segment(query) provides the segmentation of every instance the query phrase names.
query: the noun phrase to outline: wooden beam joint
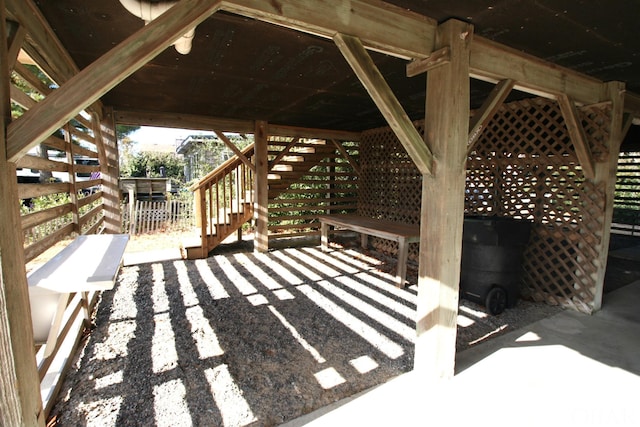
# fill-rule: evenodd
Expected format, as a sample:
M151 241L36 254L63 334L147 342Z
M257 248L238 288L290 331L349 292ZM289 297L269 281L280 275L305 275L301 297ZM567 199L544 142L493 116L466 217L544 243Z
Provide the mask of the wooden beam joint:
M450 46L446 46L434 52L426 58L415 60L409 63L406 68L406 73L407 77L413 77L419 75L446 64L450 63Z
M587 179L595 179L595 162L588 142L588 138L583 127L575 102L566 94L560 94L557 98L569 134L584 174Z

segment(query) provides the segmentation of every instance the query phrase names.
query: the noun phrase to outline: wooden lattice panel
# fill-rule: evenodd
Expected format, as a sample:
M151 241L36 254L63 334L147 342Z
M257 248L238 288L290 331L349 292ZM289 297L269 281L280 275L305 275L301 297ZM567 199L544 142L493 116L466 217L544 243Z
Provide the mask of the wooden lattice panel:
M418 224L420 220L421 192L422 182L420 173L402 145L389 127L365 131L362 135L360 157L362 174L363 178L359 188L358 207L358 215L412 224ZM393 254L397 253L397 243L384 239L373 237L368 240L378 250ZM419 248L418 244L410 244L409 259L417 260ZM416 122L416 126L419 132L423 133L423 122Z
M598 254L602 241L602 223L604 216L604 187L585 179L558 104L554 100L532 99L504 104L482 133L468 159L465 198L465 214L505 216L532 220L534 225L530 242L525 253L523 293L541 301L569 306L589 312L595 294ZM414 224L420 221L421 180L419 172L389 127L363 132L360 152L362 175L358 204L358 214ZM609 154L606 145L609 135L610 105L605 104L582 108L579 113L594 161L604 161ZM398 249L394 243L381 239L369 239L378 250L394 254ZM418 247L412 244L410 258L417 259ZM423 132L423 122L415 122L418 131Z
M601 246L604 211L604 187L595 185L584 177L557 103L542 99L518 101L504 105L484 131L468 161L467 189L483 189L487 195L467 199L467 213L487 213L478 209L478 199L494 200L492 214L533 220L535 224L529 244L525 252L524 273L525 292L535 299L570 306L588 312L594 297L598 258L597 249ZM590 107L581 112L583 125L593 157L599 160L608 155L605 144L608 137L608 113L606 106L601 108Z

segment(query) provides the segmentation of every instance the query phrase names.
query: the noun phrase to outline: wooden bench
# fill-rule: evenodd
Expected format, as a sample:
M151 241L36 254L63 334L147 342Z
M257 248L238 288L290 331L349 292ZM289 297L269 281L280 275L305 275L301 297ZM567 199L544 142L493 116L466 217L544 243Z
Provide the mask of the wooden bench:
M361 244L363 248L367 248L369 235L398 242L398 256L396 280L396 286L403 287L406 280L406 270L408 254L408 247L409 243L419 242L420 238L420 230L419 225L413 225L390 221L371 218L355 215L323 215L318 217L321 224L321 246L322 250L328 250L328 240L329 226L333 226L342 228L352 230L361 234Z
M30 302L35 344L45 344L45 357L50 355L55 347L65 310L71 293L81 292L86 303L88 292L113 289L129 237L123 234L102 234L100 235L81 235L56 255L28 276ZM88 305L84 304L87 311L84 316L88 319Z

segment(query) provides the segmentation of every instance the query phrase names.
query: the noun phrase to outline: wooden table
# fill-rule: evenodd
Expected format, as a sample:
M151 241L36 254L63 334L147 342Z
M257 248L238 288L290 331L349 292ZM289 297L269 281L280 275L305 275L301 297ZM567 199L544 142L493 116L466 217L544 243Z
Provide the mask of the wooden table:
M406 280L406 268L408 256L408 247L409 243L419 242L420 238L420 230L419 225L408 224L385 220L377 219L355 215L323 215L318 217L321 224L321 246L322 250L328 250L328 240L329 226L333 226L351 230L360 233L362 247L366 249L368 245L368 237L369 235L398 242L398 255L396 281L396 286L403 287Z

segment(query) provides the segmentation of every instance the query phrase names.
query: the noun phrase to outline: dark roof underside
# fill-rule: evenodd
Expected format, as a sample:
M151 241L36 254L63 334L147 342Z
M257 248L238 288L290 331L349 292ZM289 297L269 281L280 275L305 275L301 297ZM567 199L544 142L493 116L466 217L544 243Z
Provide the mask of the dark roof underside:
M169 48L102 98L104 103L118 110L133 110L202 115L215 117L252 120L259 119L278 124L327 129L362 130L385 125L383 118L332 41L234 15L219 12L197 27L192 52L184 56ZM447 0L394 0L388 2L431 17L441 22L453 17L474 23L476 34L606 81L623 80L630 91L640 93L640 41L635 33L637 19L640 15L640 2L619 0L600 2L585 0L490 1L486 0L453 1ZM81 69L142 27L143 22L126 11L117 0L94 1L78 0L41 1L36 2L62 42ZM406 61L375 53L370 53L412 120L424 117L425 76L406 78L405 73ZM493 85L472 80L472 107L479 107ZM512 98L524 95L515 92Z

